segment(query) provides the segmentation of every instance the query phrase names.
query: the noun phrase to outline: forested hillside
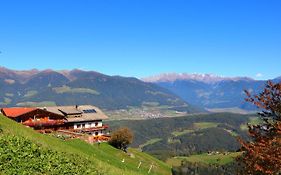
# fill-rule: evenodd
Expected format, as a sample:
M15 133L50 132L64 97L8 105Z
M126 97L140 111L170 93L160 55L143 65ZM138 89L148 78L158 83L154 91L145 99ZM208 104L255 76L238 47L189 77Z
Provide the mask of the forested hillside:
M242 167L235 161L237 157L241 155L240 149L241 145L239 143L237 138L238 136L246 140L249 139L247 131L247 123L256 124L260 122L260 121L255 114L247 115L228 113L216 113L212 114L208 114L192 115L181 117L143 120L110 121L111 128L115 129L121 126L125 126L130 128L134 131L135 137L133 145L143 151L153 155L164 161L173 167L173 175L188 174L208 174L212 175L223 174L229 175L236 174Z
M165 160L170 157L177 156L185 156L202 153L210 151L237 151L240 147L236 137L239 136L247 139L246 122L255 122L255 115L246 115L227 113L218 113L216 114L212 114L192 115L183 117L142 120L111 121L109 123L112 129L124 126L131 128L135 134L135 138L133 146L141 148L144 151L154 155L163 160Z

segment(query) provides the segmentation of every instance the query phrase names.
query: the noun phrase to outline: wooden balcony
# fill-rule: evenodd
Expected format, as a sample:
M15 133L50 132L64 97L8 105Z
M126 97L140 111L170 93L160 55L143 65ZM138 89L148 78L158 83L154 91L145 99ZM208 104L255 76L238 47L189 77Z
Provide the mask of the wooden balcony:
M59 126L64 124L66 122L63 120L55 120L47 119L33 120L29 119L31 120L28 120L22 123L25 125L31 127L44 127Z

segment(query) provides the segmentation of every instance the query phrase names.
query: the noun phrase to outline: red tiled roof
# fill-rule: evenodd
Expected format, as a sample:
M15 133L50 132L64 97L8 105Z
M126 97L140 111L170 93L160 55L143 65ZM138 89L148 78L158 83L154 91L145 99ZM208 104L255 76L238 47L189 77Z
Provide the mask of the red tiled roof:
M8 117L17 117L26 113L36 110L38 108L22 108L16 107L18 108L2 108L3 114L7 116Z

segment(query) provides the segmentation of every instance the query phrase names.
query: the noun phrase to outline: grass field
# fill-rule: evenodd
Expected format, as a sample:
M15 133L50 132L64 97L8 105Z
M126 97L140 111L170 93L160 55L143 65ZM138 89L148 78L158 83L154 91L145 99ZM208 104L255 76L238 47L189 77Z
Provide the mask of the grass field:
M155 139L151 139L146 142L145 143L140 145L139 148L141 149L146 146L149 145L156 143L162 140L161 138L153 138Z
M12 101L10 98L6 97L4 97L4 101L2 102L0 102L0 105L7 105L11 103Z
M189 162L198 162L206 164L214 164L223 165L231 162L238 156L242 154L239 152L232 152L234 153L229 153L225 154L221 153L217 154L209 155L207 153L195 155L193 155L186 157L174 157L167 160L166 163L172 166L176 166L174 167L180 166L182 161L185 160Z
M185 134L192 133L195 131L190 129L184 129L186 130L178 131L174 131L171 133L172 135L177 137L178 136L184 135Z
M224 129L226 131L234 137L237 137L238 136L238 132L237 134L236 132L232 130Z
M256 125L262 122L262 120L258 117L250 117L249 122L250 125ZM240 129L244 131L249 129L248 128L247 124L242 124L241 126L240 124Z
M91 145L81 140L75 139L77 140L64 141L54 137L37 133L32 128L28 128L9 119L1 115L0 116L0 128L3 130L3 134L9 135L13 135L27 139L38 145L44 149L50 149L54 151L62 152L66 154L74 154L78 156L88 160L100 170L103 174L130 175L134 174L135 175L147 174L150 167L152 164L152 169L151 174L167 175L171 174L171 170L170 166L147 154L142 152L139 152L138 149L129 149L129 154L114 148L106 143L99 145ZM139 169L138 166L141 161L142 163Z
M37 93L38 95L38 91L34 90L29 90L31 91L27 91L27 93L23 96L26 97L31 97L36 95Z
M252 114L258 112L256 111L251 111L242 109L237 107L232 107L234 108L207 108L206 110L210 111L208 112L221 113L226 112L240 114Z
M187 134L194 133L194 132L202 129L213 128L218 126L219 124L220 123L210 122L195 122L197 123L193 123L193 129L185 129L181 131L173 131L171 134L176 137L179 136ZM224 129L228 132L233 136L238 136L238 134L233 131Z
M217 127L219 123L209 122L197 122L199 123L195 123L193 124L196 129L203 129Z
M18 106L34 106L32 107L41 106L54 106L57 104L53 101L49 101L35 102L28 101L26 102L22 102L15 104Z
M63 86L61 87L53 88L54 91L59 94L64 93L84 93L88 94L99 95L100 93L93 89L83 88L72 88L67 86Z

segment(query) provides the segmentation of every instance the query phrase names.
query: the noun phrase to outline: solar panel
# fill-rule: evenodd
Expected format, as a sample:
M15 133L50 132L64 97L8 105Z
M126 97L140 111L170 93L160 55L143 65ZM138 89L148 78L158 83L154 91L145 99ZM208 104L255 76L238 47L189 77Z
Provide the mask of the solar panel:
M96 110L92 109L87 109L82 111L85 113L97 113Z

